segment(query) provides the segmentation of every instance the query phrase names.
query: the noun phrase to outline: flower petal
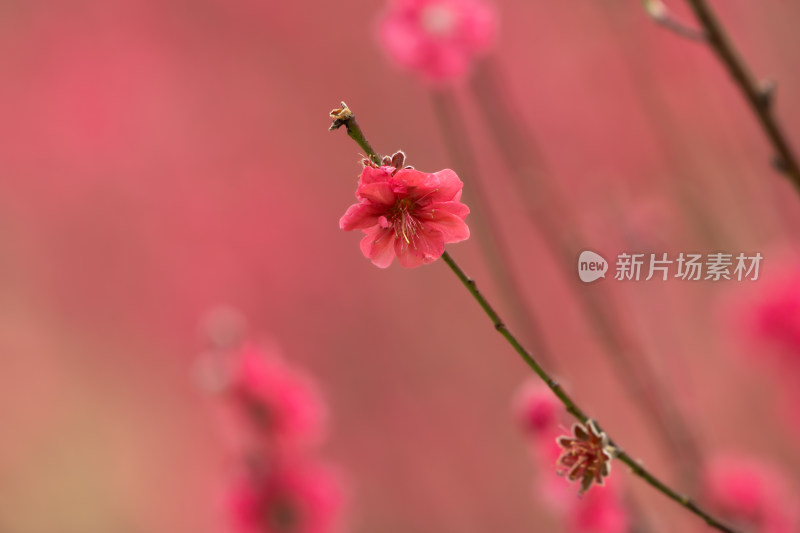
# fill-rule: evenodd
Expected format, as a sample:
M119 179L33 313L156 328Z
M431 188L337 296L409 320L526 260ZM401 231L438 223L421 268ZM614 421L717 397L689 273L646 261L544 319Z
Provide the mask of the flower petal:
M445 242L442 238L442 234L438 231L426 226L418 233L415 243L416 247L415 251L423 256L425 263L430 263L441 257L444 251L444 246Z
M379 218L383 211L368 203L359 203L349 207L344 215L340 219L339 223L340 229L347 231L369 228L379 223Z
M449 201L447 202L440 202L432 203L428 208L437 212L446 211L459 217L463 220L470 212L469 206L458 201Z
M393 245L395 240L393 231L377 226L371 230L366 230L364 238L361 241L360 246L363 254L373 262L377 266L381 268L387 268L392 262L395 256L395 249Z
M388 182L391 177L391 173L394 169L390 167L375 167L371 166L365 166L359 179L359 188L363 185L379 182Z
M428 192L428 184L431 179L432 174L422 172L413 168L406 167L397 171L394 176L394 180L402 183L409 188L417 188L421 190L423 195Z
M376 183L363 184L358 187L357 196L361 199L386 206L390 206L394 204L396 200L396 196L392 190L392 188L388 182L374 182Z
M444 243L452 243L464 241L470 237L470 229L461 217L446 210L437 210L432 213L432 218L423 220L425 227L440 234L439 239Z
M414 268L424 264L424 255L416 251L413 247L408 245L403 241L397 238L395 245L395 250L399 263L406 268Z
M434 173L428 183L432 189L436 189L435 193L431 195L431 200L438 202L459 201L461 193L463 187L463 183L454 171L450 169L445 169Z

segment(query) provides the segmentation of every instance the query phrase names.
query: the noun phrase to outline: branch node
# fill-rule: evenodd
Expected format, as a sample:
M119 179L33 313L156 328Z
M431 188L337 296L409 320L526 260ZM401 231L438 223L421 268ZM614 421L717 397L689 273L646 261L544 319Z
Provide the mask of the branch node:
M772 106L777 86L777 82L773 80L768 79L766 80L762 80L759 84L758 90L759 104L764 110L770 110Z
M772 158L772 165L779 173L790 175L790 168L786 160L780 156L777 155Z

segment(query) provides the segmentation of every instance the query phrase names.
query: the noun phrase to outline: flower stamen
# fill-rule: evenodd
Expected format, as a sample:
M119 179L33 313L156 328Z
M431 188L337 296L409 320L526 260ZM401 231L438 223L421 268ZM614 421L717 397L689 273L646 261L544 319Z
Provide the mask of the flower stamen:
M603 486L604 478L610 474L610 462L615 454L615 449L610 444L607 435L598 429L593 420L588 420L586 424L575 423L572 429L573 436L560 436L556 441L563 451L557 462L562 475L566 475L570 481L580 481L581 486L580 493L586 492L593 483Z
M406 198L397 202L393 210L391 218L396 237L403 240L406 244L415 246L414 242L420 223L412 213L413 208L415 204L410 199Z

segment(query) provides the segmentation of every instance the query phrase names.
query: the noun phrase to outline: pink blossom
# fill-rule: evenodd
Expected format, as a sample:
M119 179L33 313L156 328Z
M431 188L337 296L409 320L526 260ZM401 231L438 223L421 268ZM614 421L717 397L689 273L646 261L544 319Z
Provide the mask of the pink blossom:
M751 325L754 336L772 348L774 355L778 356L779 365L785 365L787 369L796 373L800 370L800 275L795 272L773 283L764 290L764 294L752 309Z
M496 12L491 6L480 0L394 0L382 18L379 27L379 39L389 56L404 67L417 72L425 79L432 82L443 82L463 76L469 68L471 60L489 47L493 40L496 28Z
M574 508L568 516L568 531L576 533L624 533L629 531L629 514L622 497L621 492L616 483L607 483L606 486L599 486L585 494L574 503Z
M316 465L304 465L278 466L262 473L250 473L237 480L229 492L226 505L229 519L236 533L329 533L338 530L344 498L343 489L339 478L334 472Z
M623 489L619 477L613 474L606 478L604 485L595 487L580 496L576 495L572 484L564 477L550 474L538 483L539 491L538 498L546 502L557 511L564 525L564 530L570 533L625 533L630 530L630 516L623 499Z
M325 414L325 407L315 385L308 376L291 367L274 353L263 351L249 344L233 353L233 368L225 389L227 395L230 400L228 406L235 431L243 436L249 448L264 446L272 452L296 451L319 441L323 434Z
M464 220L470 209L460 201L463 184L453 170L447 169L431 174L421 172L409 167L382 166L378 167L368 164L364 168L360 177L356 194L359 203L352 205L340 220L340 228L346 231L362 229L365 235L361 242L361 250L377 267L387 268L396 256L401 265L410 268L433 262L443 254L445 244L463 241L470 236L469 230Z
M521 387L514 400L513 410L516 418L524 431L529 435L535 437L550 436L558 423L561 404L547 386L537 380L530 380Z
M778 260L770 268L769 275L758 281L757 285L740 294L732 294L728 302L722 304L725 331L733 351L743 357L748 364L755 364L771 373L773 387L784 416L794 421L784 427L800 435L800 262L795 256Z
M738 524L752 528L756 533L796 533L798 525L798 495L790 492L785 477L776 469L755 459L732 455L723 455L716 458L709 465L704 474L704 482L708 498L711 504Z

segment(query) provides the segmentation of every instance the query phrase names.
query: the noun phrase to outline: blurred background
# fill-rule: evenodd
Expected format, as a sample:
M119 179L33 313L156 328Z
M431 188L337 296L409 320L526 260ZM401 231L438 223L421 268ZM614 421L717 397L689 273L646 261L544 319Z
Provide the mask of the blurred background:
M214 400L197 384L197 358L207 347L200 323L218 305L234 306L247 318L249 338L278 343L287 359L315 377L330 410L329 436L321 453L347 476L346 532L416 532L563 531L563 520L542 497L535 480L551 467L538 466L511 407L514 395L530 374L442 262L416 269L377 269L359 251L360 235L339 230L338 219L352 202L360 166L360 149L341 131L329 133L329 110L346 100L378 152L406 151L410 165L429 172L452 167L465 179L465 202L479 195L493 212L517 282L513 291L531 308L550 354L549 366L571 393L627 451L677 486L686 480L630 380L643 372L655 376L705 459L727 451L755 457L779 471L795 495L800 484L800 274L795 230L800 222L798 192L769 165L772 153L753 116L709 49L655 25L638 2L583 0L568 2L496 1L497 29L491 49L460 80L434 85L399 67L381 49L378 35L383 3L364 0L300 3L255 0L74 0L70 2L1 0L0 5L0 417L0 529L1 533L227 532L219 496L231 463L212 412ZM757 76L778 80L775 110L790 139L800 143L800 51L796 29L800 3L727 0L714 6ZM577 235L566 255L590 248L613 260L620 251L763 254L759 281L605 281L582 285L542 235ZM530 208L551 203L547 196L520 194L510 162L480 107L505 107L495 115L502 129L513 119L524 124L534 176L565 199L572 215L542 230L529 215ZM471 203L473 239L447 247L525 338L531 333L495 274L478 236L482 213ZM622 483L652 531L703 531L698 520L615 465ZM634 374L619 373L581 301L586 291L615 313L614 325L637 343L628 355ZM489 76L500 89L495 101L475 84ZM694 24L683 2L674 1L675 18ZM448 134L441 112L464 122Z

